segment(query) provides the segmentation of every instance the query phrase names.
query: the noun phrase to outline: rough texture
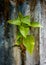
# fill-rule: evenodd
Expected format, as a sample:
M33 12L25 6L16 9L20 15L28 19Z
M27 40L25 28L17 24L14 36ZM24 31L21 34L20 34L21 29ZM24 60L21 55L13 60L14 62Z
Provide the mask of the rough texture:
M44 12L46 11L41 11L46 9L42 8L41 9L41 5L39 0L37 0L37 4L36 5L36 0L32 0L32 2L30 0L31 4L33 2L35 3L29 5L29 3L25 2L22 4L18 6L18 10L21 11L24 16L27 15L31 15L32 16L32 20L38 21L44 25L45 25L45 27L41 29L40 30L40 40L39 37L39 32L38 34L39 30L40 29L32 29L32 32L31 32L34 36L35 34L36 42L34 52L32 56L31 57L27 51L26 52L26 57L22 59L25 60L22 62L21 51L19 47L15 47L10 49L8 48L11 47L14 43L15 45L16 35L16 26L5 24L7 23L4 23L4 19L2 14L1 14L2 16L1 15L0 20L3 22L1 23L0 24L0 53L1 51L0 55L1 53L0 58L0 65L22 65L23 64L24 65L23 63L24 62L25 64L26 65L39 65L39 49L38 51L39 45L39 39L40 41L40 64L43 65L46 63L46 57L45 59L46 55L44 54L46 54L46 50L44 50L46 43L45 45L46 39L46 28L45 30L46 27L45 22L46 24L45 20L46 20L45 18L45 13ZM15 19L17 16L16 5L14 1L10 0L10 4L7 3L7 6L5 5L7 7L8 5L9 9L8 11L7 9L6 7L6 9L7 11L5 11L4 15L5 13L4 17L5 15L7 21L7 19ZM7 25L6 30L5 32L4 26L5 25L3 24ZM43 14L44 13L44 15L41 16L41 12ZM4 36L4 32L6 35L7 36ZM8 14L9 11L9 16ZM1 9L0 12L1 13ZM7 34L6 32L7 30ZM43 61L44 59L45 61Z
M40 65L46 65L46 1L43 1L42 4L42 11L41 18L41 22L43 26L42 30L41 28L40 31Z

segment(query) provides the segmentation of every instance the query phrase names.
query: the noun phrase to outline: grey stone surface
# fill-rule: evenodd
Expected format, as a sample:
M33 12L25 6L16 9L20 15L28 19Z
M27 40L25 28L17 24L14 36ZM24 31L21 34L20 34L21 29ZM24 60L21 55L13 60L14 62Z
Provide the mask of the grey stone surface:
M4 65L4 53L5 55L4 50L4 18L3 17L4 16L0 17L0 65Z
M42 14L41 12L41 23L43 26L44 27L40 29L40 65L46 65L46 16L45 9L46 11L45 7L46 7L44 0L43 3L41 7L42 7L41 10Z

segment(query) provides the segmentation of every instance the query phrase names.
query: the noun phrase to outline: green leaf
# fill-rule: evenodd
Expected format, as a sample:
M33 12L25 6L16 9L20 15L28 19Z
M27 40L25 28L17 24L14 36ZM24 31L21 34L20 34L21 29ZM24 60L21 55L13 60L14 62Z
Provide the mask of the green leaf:
M21 22L19 18L17 18L13 20L8 20L8 23L16 25L21 25Z
M31 26L34 27L42 27L40 23L38 22L31 22Z
M18 15L22 20L23 16L21 12L19 12Z
M16 41L17 45L20 45L22 42L22 36L20 32L18 32L16 36L17 43Z
M30 29L23 26L20 26L19 28L20 32L23 36L23 37L27 38L26 37L28 34L29 30Z
M21 38L19 38L16 43L18 45L20 45L22 42Z
M30 20L30 16L24 16L24 19L26 19Z
M19 31L16 36L16 38L17 40L22 37L21 33Z
M35 41L34 37L31 35L29 36L27 36L24 40L23 38L23 43L26 48L27 51L31 54L32 54L34 49Z
M24 18L23 16L22 22L28 25L28 26L32 25L30 23L30 16L25 16Z

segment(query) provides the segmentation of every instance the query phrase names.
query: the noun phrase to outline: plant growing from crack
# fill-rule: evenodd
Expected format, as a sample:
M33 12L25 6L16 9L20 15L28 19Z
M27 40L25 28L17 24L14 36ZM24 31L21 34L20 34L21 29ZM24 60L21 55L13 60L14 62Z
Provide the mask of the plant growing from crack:
M33 53L35 43L35 39L33 35L31 34L29 34L30 28L30 27L34 27L37 28L42 27L39 22L30 22L30 16L23 16L20 12L17 18L12 20L8 20L8 23L11 24L18 26L17 27L18 32L17 30L16 41L16 45L20 45L23 44L27 51L31 54Z

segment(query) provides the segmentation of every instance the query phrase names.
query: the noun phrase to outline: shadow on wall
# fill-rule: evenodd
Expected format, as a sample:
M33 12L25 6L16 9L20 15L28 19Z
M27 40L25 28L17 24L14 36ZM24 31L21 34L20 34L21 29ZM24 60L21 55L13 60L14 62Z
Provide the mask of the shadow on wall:
M12 60L12 51L10 56L10 52L8 48L7 49L5 45L9 46L6 44L9 42L5 42L6 40L4 33L5 35L5 26L4 13L4 7L5 9L4 4L4 0L0 0L0 65L12 65L13 60L12 62L11 58ZM7 36L8 31L6 34ZM8 40L8 39L7 38L7 40Z

